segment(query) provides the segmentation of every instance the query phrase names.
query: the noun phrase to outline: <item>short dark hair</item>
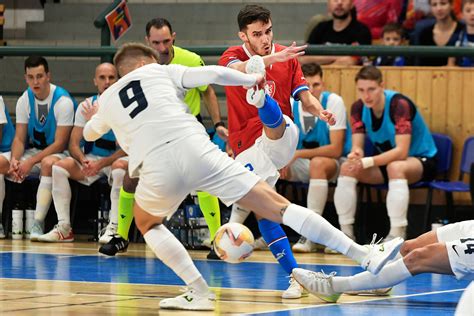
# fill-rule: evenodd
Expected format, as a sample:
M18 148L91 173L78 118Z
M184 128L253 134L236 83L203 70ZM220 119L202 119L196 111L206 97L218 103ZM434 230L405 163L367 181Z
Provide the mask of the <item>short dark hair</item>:
M463 0L462 3L462 7L463 9L465 5L470 4L474 4L474 0Z
M27 68L34 68L42 65L43 66L46 73L50 72L49 71L49 68L47 60L43 57L42 56L32 55L27 58L24 63L24 70L26 74Z
M361 68L355 77L355 83L359 80L370 80L375 81L380 84L383 80L382 72L376 67L371 65L369 65Z
M398 23L388 23L383 27L382 34L382 38L384 34L387 33L395 32L402 37L404 36L404 31L402 26Z
M247 5L242 9L241 9L239 13L237 19L240 32L241 31L245 30L249 24L255 23L253 22L258 21L265 23L268 23L271 19L271 14L269 10L259 5Z
M301 67L303 73L305 77L310 77L318 75L322 78L323 76L323 71L320 65L316 63L306 63L308 64L303 64Z
M148 38L150 35L150 31L152 27L157 28L155 29L160 29L166 26L167 27L168 27L171 34L173 33L173 31L170 23L167 19L163 18L155 18L151 20L146 24L146 34Z

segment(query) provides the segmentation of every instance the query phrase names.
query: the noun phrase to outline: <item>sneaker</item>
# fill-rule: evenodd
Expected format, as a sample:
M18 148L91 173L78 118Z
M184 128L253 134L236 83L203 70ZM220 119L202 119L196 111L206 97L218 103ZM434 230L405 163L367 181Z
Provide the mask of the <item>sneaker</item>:
M44 234L43 225L43 224L38 221L34 220L30 230L30 240L33 241L38 241L38 237Z
M315 272L299 268L295 268L297 269L293 269L292 274L296 281L304 287L308 291L312 294L327 302L336 303L339 298L342 294L334 291L332 283L332 279L335 275L335 272L330 273L332 274L327 275L323 272Z
M60 225L58 224L54 226L54 227L51 231L45 234L41 235L37 237L37 241L44 242L72 242L74 241L74 237L72 229L69 225Z
M263 238L264 237L260 237L255 240L253 248L255 250L264 250L268 249L268 245L267 244Z
M109 256L115 256L116 253L122 253L126 252L129 244L129 241L128 241L124 239L120 236L121 235L115 234L108 243L107 243L103 245L99 248L99 253Z
M6 238L6 237L3 226L0 222L0 239L2 239Z
M389 288L372 289L368 290L350 291L344 292L344 294L353 295L363 295L382 296L386 296L390 295L390 291L392 290L392 287L387 287Z
M117 226L118 225L109 223L100 233L99 236L99 241L97 241L101 244L107 244L117 232Z
M159 304L160 308L165 309L191 310L207 310L211 311L215 309L214 303L210 298L210 294L202 296L197 293L193 289L189 289L184 293L176 297L161 300Z
M384 265L395 257L399 251L403 243L403 239L398 237L391 240L385 243L375 242L376 238L376 234L374 234L373 239L369 247L369 252L366 256L361 263L362 268L376 275L381 270Z
M245 70L247 74L253 74L258 73L263 75L264 76L266 72L265 68L265 64L262 56L258 55L255 55L248 59L245 69Z
M317 245L306 238L302 236L298 241L296 244L294 244L292 248L293 252L298 253L307 253L316 252L317 250Z
M283 292L281 297L284 299L297 299L308 295L308 292L292 277L294 276L290 276L289 283L289 287Z
M264 90L260 89L250 88L249 90L248 88L246 95L246 99L249 104L253 105L258 108L260 108L264 106L266 94Z

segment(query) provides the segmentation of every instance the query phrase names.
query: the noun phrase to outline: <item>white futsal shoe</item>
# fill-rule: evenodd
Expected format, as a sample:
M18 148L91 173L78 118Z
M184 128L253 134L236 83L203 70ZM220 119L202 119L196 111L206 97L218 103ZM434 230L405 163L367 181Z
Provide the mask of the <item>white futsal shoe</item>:
M296 281L300 284L308 291L312 294L327 302L336 303L339 298L342 294L333 290L332 279L336 273L334 272L328 275L323 272L315 272L299 268L294 268L292 274Z
M214 303L212 300L212 296L210 293L203 296L198 294L195 290L191 289L186 289L186 292L176 297L161 300L159 304L160 308L165 309L190 310L198 310L211 311L215 309Z
M40 221L35 220L32 225L30 231L30 240L33 241L38 241L39 236L40 236L44 234L43 225L45 224L38 222Z
M347 291L343 293L346 294L354 296L356 295L365 296L389 296L392 289L392 287L386 287L388 288L371 289L367 290Z
M293 252L298 253L307 253L316 252L318 248L317 245L308 239L302 236L298 241L296 244L294 244L292 248Z
M366 256L361 263L361 267L370 272L374 274L378 274L382 267L386 264L391 260L396 257L404 241L401 237L397 237L385 243L375 242L376 238L376 234L374 234L373 239L369 246L369 252Z
M265 65L262 57L258 55L254 55L248 60L246 65L245 70L247 74L260 74L264 77L266 72L265 69ZM249 104L253 105L258 108L263 107L265 100L265 93L264 89L251 88L247 90L246 99Z
M284 299L297 299L308 295L308 292L292 277L294 276L290 276L289 283L289 287L283 292L281 297Z

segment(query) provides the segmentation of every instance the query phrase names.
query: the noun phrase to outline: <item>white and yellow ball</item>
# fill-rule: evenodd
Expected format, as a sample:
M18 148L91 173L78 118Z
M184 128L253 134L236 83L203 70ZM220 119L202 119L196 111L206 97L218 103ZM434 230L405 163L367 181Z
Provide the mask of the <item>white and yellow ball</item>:
M230 263L239 263L243 261L251 255L253 251L254 237L251 231L244 225L237 223L227 223L219 228L214 239L214 249L217 255L223 260Z

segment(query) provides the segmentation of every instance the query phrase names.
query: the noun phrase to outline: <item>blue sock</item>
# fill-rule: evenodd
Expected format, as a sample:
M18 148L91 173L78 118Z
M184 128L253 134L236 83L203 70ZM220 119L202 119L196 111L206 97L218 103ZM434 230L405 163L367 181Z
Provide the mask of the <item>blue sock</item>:
M280 107L276 101L266 93L264 105L260 108L258 110L259 117L263 124L271 128L275 128L279 126L283 121L283 115Z
M289 274L291 274L293 269L298 267L298 266L291 249L290 244L286 235L280 224L264 219L258 221L258 226L263 238L267 243L272 253L277 260L285 271Z

